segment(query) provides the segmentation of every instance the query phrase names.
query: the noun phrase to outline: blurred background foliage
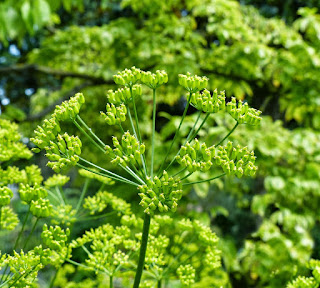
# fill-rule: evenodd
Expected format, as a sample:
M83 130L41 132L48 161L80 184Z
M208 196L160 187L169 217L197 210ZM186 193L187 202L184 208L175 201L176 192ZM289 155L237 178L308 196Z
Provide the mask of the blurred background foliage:
M224 178L211 184L194 185L186 194L180 213L197 218L206 219L219 234L223 260L223 279L232 287L283 287L299 274L309 275L305 265L310 258L320 258L320 236L319 214L320 194L320 27L320 0L271 0L265 1L255 0L229 1L223 0L109 0L94 1L84 0L5 0L0 3L0 90L1 117L18 122L25 144L38 123L59 104L80 90L86 95L86 106L80 114L106 143L117 131L107 128L98 114L106 105L106 90L115 88L111 77L115 72L134 65L144 70L166 69L170 84L160 90L157 120L158 140L168 141L176 129L185 104L182 88L177 87L177 74L189 72L209 77L209 89L226 90L226 95L244 99L252 106L263 111L264 116L261 127L255 128L240 125L230 139L255 150L259 172L255 179ZM198 135L209 144L217 143L234 126L233 119L216 114ZM142 128L146 143L150 134L151 97L146 92L138 104L139 116L144 124ZM196 118L191 108L182 130L182 137L187 135ZM91 161L102 161L86 142L83 151ZM157 158L162 158L170 142L157 148ZM38 156L36 163L43 166L44 160ZM50 171L43 167L45 179ZM202 174L203 178L213 176ZM207 283L217 283L206 279Z

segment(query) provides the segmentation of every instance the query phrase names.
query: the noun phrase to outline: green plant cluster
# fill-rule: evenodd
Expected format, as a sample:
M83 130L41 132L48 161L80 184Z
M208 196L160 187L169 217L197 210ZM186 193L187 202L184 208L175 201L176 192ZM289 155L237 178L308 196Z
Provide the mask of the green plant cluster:
M151 273L160 286L163 278L168 276L171 270L171 262L181 257L181 248L172 248L167 256L168 247L181 239L174 234L168 238L165 234L169 233L175 233L179 227L184 229L181 233L185 235L192 231L193 241L199 241L200 249L193 250L198 246L188 245L183 249L192 249L185 252L194 255L199 255L204 252L204 263L184 266L180 263L173 274L179 275L182 285L189 286L196 281L188 278L196 272L198 282L202 269L208 273L220 266L220 254L216 247L218 239L211 230L198 221L183 220L176 225L174 221L164 215L165 222L158 220L157 211L164 213L175 212L183 195L183 185L193 184L185 180L194 173L202 169L188 169L190 165L185 166L177 173L168 172L174 163L181 156L188 156L192 161L193 166L198 167L211 163L206 171L213 165L212 159L216 166L221 166L224 173L214 178L234 174L239 176L246 175L253 176L258 168L254 165L255 155L246 148L233 147L231 141L225 146L213 146L207 148L205 142L200 146L199 141L194 139L206 121L212 113L208 111L197 129L197 121L187 137L185 146L181 146L176 156L169 164L168 157L181 128L190 104L192 94L204 89L208 81L207 77L202 77L187 75L180 75L181 85L189 92L187 105L177 130L165 157L161 159L163 163L155 163L155 135L156 91L160 86L168 81L168 77L165 71L158 71L153 74L133 67L120 72L114 76L115 82L125 86L115 92L108 91L108 98L116 104L126 108L131 128L127 132L123 131L121 122L117 123L122 133L121 142L116 137L112 138L114 149L104 143L94 132L79 115L80 106L85 101L77 95L56 108L50 121L55 122L70 120L94 146L114 164L122 169L131 176L132 180L95 164L79 156L78 161L73 164L83 169L82 175L91 174L90 178L105 177L137 187L141 198L140 204L143 208L145 213L144 220L135 220L135 216L126 202L103 190L98 191L96 195L84 199L84 207L90 211L90 215L101 213L110 205L127 225L117 226L106 224L90 231L86 231L84 235L71 243L70 248L75 249L82 248L88 256L85 265L89 271L104 273L110 278L110 284L127 270L131 278L133 272L129 267L136 267L134 279L133 287L139 287L142 274L145 269ZM135 102L141 93L135 93L139 80L153 91L153 113L151 146L148 155L146 147L141 141L141 135L138 116ZM75 137L54 135L49 142L42 134L36 133L34 143L48 151L48 147L44 147L41 142L44 138L50 146L54 146L62 159L68 159L68 155L81 154L64 137ZM169 225L175 225L165 233L157 234L164 222L167 229ZM259 114L256 110L248 107L243 113L252 115L248 111ZM225 136L224 140L233 132L240 123L236 120L236 126ZM250 124L258 124L262 118L257 116L257 121ZM67 145L60 144L61 139L66 141ZM205 182L214 180L210 178L200 182ZM193 148L189 143L195 141ZM50 161L51 154L46 155ZM137 261L135 266L131 261ZM199 161L206 160L206 164ZM139 230L133 233L134 228ZM170 253L176 256L170 257ZM49 161L48 166L52 166Z

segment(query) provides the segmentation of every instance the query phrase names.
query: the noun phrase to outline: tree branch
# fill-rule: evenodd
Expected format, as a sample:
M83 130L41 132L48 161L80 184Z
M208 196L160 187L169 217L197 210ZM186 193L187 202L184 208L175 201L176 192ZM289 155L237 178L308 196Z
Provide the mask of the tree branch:
M74 72L59 70L52 69L48 67L35 65L36 64L26 64L22 65L13 65L6 67L0 67L0 76L1 74L16 73L20 73L29 72L27 73L37 72L50 75L56 76L62 78L70 77L88 80L96 84L112 84L114 83L112 79L105 79L105 78L92 75L75 72Z
M94 84L88 81L76 86L70 90L59 99L42 110L38 113L33 115L29 115L26 119L23 120L23 122L27 121L28 122L38 120L40 119L52 111L56 106L57 105L59 105L64 101L73 96L80 91L80 90L90 86L93 86L100 85L96 83ZM102 85L104 84L99 84Z

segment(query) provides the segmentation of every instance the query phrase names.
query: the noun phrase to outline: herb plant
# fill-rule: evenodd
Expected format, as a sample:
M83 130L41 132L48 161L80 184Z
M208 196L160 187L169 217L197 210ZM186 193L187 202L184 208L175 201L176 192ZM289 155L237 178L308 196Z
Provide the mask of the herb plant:
M64 263L68 262L82 269L100 274L107 278L111 288L120 281L122 286L145 287L162 287L179 279L182 287L190 287L220 266L220 253L217 247L218 238L211 230L199 221L175 216L181 199L184 195L184 186L212 181L226 175L245 176L255 176L256 170L254 152L231 142L223 143L240 124L257 125L261 122L260 111L249 107L247 103L232 98L227 104L225 94L216 90L211 93L207 90L208 78L190 75L179 75L179 84L187 90L187 101L182 117L165 156L159 161L155 161L156 139L156 121L157 93L160 87L169 81L166 71L146 72L133 67L120 72L114 76L114 82L122 87L115 91L111 90L107 92L108 102L105 111L100 114L109 126L117 126L122 137L113 136L111 147L101 140L80 116L80 111L85 102L84 94L80 93L56 107L55 112L38 127L32 140L38 146L32 150L37 153L44 149L49 160L48 164L57 174L74 166L81 168L80 173L87 179L76 207L67 204L67 200L61 188L68 180L66 176L58 174L47 180L44 188L41 184L42 177L32 183L21 183L19 190L21 200L29 206L29 212L36 217L30 234L34 231L39 220L50 216L55 226L43 225L42 239L45 247L37 246L27 252L23 251L28 243L24 244L20 254L15 251L13 255L5 254L1 257L4 269L1 287L24 287L33 283L38 271L49 263L57 269L50 286L63 277ZM220 111L229 113L235 122L234 126L217 144L209 146L195 137L212 114ZM119 219L120 225L104 224L88 231L76 239L71 239L70 235L78 216L81 206L89 211L90 215L99 216L110 205ZM124 172L113 172L81 157L82 143L79 137L62 132L61 125L66 121L71 121L94 146L100 154ZM151 148L144 144L135 101L143 94L142 84L152 90L153 99ZM105 184L112 184L117 181L135 187L141 199L140 204L144 213L143 219L133 213L130 204L104 189ZM190 105L198 110L198 116L187 137L178 145L179 149L171 156ZM7 187L3 187L0 200L2 210L9 204L12 191ZM98 193L86 197L91 178L102 183ZM87 259L82 263L76 262L72 257L72 250L81 249L87 254ZM211 170L213 177L189 182L189 176ZM124 130L123 125L125 121L129 122L130 129ZM47 197L47 192L56 203L52 205ZM24 261L30 266L21 270ZM8 266L11 272L6 274ZM106 283L103 277L101 282Z

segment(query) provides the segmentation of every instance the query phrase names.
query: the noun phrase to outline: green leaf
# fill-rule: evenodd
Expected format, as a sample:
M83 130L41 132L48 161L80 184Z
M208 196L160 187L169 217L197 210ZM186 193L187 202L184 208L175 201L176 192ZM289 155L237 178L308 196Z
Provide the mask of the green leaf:
M39 29L46 24L50 22L50 18L51 12L49 4L44 0L35 0L34 3L32 12L33 16L34 24L38 26L34 29L36 30Z
M33 24L32 13L30 3L29 1L26 1L22 4L21 9L22 19L24 20L27 30L30 34L33 34L34 30L33 29Z
M72 7L72 5L71 0L62 0L64 8L66 9L66 11L70 12Z

